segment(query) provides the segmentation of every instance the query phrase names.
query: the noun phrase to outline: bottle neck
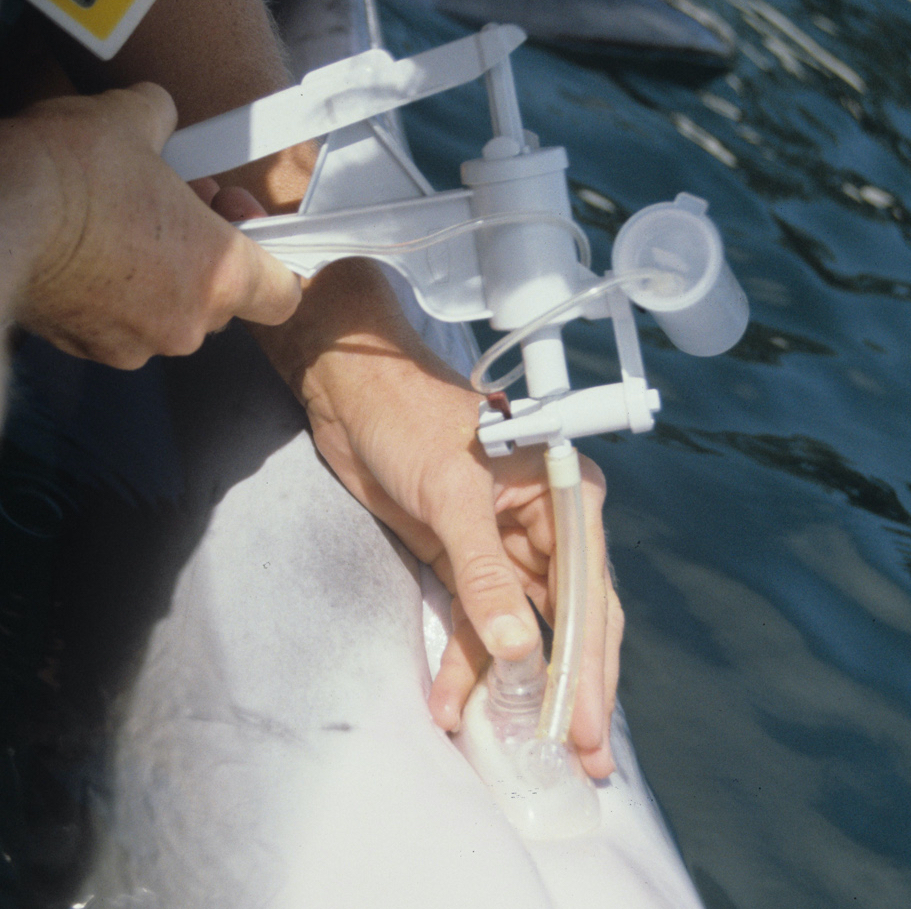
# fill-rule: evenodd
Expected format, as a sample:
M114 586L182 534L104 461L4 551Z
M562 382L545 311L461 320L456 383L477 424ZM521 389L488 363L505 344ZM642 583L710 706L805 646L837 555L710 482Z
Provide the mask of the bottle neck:
M529 716L536 718L540 712L547 680L547 666L539 645L526 659L518 661L495 659L488 672L487 681L489 696L489 709L495 714L505 719L510 718L517 719Z

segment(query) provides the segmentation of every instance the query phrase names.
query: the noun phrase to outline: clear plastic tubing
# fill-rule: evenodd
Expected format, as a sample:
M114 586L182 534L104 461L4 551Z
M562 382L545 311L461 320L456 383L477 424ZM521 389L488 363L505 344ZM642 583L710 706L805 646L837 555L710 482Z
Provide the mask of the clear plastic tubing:
M554 637L548 681L537 730L538 739L562 743L567 739L579 675L586 613L585 525L581 491L581 475L577 450L567 442L546 452L545 456L555 518L557 575Z
M656 268L641 268L619 276L615 275L605 279L572 296L525 325L512 331L494 344L479 358L472 371L470 378L472 386L483 395L504 390L520 378L525 368L521 364L499 379L489 381L483 378L485 374L499 358L533 334L570 310L595 300L616 287L633 282L668 279L669 273Z
M289 258L299 251L306 251L345 256L377 256L417 252L437 244L449 241L465 234L493 227L520 224L547 224L564 229L572 235L577 245L581 264L587 268L591 266L591 249L587 236L576 223L562 216L543 211L539 212L530 211L487 215L462 222L421 237L396 243L380 244L332 243L313 242L300 238L290 242L285 238L265 239L258 241L262 247L294 270L293 261Z

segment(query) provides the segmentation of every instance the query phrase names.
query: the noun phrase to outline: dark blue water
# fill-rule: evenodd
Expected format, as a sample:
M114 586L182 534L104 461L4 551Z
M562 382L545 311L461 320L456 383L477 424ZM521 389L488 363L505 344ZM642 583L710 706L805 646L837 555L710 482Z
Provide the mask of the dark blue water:
M744 340L725 356L702 361L678 353L644 314L640 321L647 369L664 402L657 429L648 435L597 438L585 446L607 473L610 490L605 515L628 622L621 691L643 766L679 838L683 853L709 909L896 909L911 905L911 443L907 405L911 382L911 7L906 0L707 1L703 4L734 29L738 49L730 70L711 73L584 60L527 44L513 58L526 126L569 151L574 210L592 238L596 269L607 269L613 236L631 212L685 190L706 198L727 245L730 262L752 302L752 323ZM476 156L489 131L482 88L445 95L407 111L414 153L435 186L453 186L459 161ZM385 38L397 57L461 36L466 30L441 16L399 1L383 5ZM613 381L615 364L609 326L581 324L568 329L575 383Z

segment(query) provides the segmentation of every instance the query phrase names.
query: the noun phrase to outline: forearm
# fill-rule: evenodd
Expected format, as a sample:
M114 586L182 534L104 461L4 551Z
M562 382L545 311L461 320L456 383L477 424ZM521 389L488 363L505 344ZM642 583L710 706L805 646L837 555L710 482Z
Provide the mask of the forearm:
M60 207L55 198L54 188L57 183L53 168L32 131L22 118L0 119L0 253L2 260L0 267L0 326L13 322L16 309L34 271L53 235Z
M156 81L170 91L179 109L180 127L216 115L286 87L291 80L284 63L283 50L264 5L258 0L157 0L122 52L100 69L107 84L126 85L141 79ZM337 355L358 346L361 351L406 347L415 355L419 346L378 268L364 262L354 265L346 263L330 269L306 286L302 303L292 321L269 331L250 326L280 373L303 400L303 379L323 354ZM238 185L250 191L270 214L294 210L311 176L317 149L314 143L306 143L217 178L222 185ZM386 361L378 355L357 363L369 367ZM182 28L173 28L179 15Z

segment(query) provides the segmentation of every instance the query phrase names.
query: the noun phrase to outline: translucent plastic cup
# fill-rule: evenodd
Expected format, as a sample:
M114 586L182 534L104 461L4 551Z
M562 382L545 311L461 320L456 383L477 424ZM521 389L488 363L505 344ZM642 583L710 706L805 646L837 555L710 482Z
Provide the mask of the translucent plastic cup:
M650 311L669 339L682 351L696 356L712 356L730 349L742 336L749 320L749 308L746 296L726 263L721 236L706 214L707 202L682 192L672 203L659 203L639 211L624 224L615 241L612 253L612 268L618 277L644 269L656 269L663 273L660 277L632 280L623 286L624 293L637 304Z

